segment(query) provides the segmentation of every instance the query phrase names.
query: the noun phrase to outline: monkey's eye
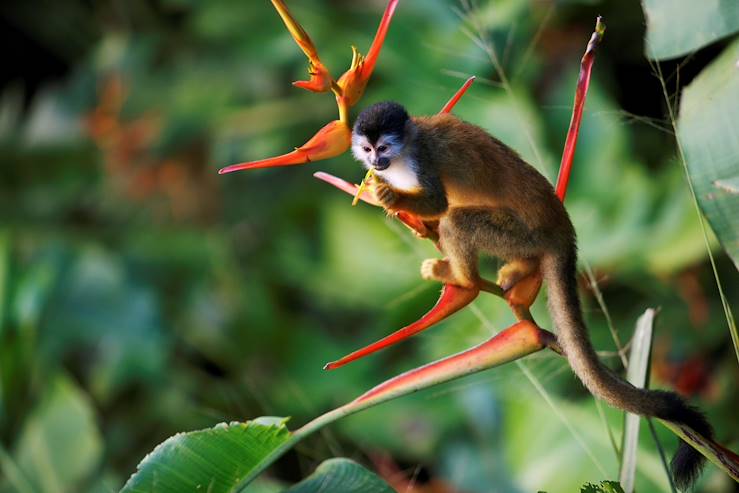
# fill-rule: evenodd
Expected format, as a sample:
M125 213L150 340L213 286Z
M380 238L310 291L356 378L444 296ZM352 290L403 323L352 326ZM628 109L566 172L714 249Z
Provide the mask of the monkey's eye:
M387 146L385 145L381 145L376 149L380 152L383 152L387 150Z
M364 152L368 153L372 150L371 149L370 147L363 147Z

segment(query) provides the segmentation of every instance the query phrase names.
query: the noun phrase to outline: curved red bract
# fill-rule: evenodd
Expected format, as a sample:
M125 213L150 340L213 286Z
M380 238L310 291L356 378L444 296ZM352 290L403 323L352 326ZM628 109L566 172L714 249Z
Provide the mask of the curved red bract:
M420 319L413 323L376 342L354 352L336 361L326 364L323 368L329 370L338 368L358 359L362 358L379 350L397 343L425 330L455 313L475 299L479 293L479 289L468 289L451 285L444 285L440 297L435 306Z
M456 377L509 361L540 350L546 346L551 334L538 328L534 323L523 321L517 323L495 335L490 339L472 348L397 376L377 386L355 399L350 405L354 405L368 401L379 401L390 396L404 392L407 387L419 387L425 382L436 382L445 381L452 374Z
M219 170L220 175L242 170L297 165L338 156L346 151L351 146L351 131L347 124L339 120L334 120L317 132L307 143L291 152L283 155L262 160L231 165Z

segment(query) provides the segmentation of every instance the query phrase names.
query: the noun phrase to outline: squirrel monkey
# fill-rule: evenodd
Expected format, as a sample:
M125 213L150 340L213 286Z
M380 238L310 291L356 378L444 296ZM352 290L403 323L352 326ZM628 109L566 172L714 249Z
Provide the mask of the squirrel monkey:
M548 287L549 309L558 331L557 338L574 372L591 393L617 408L640 415L654 417L686 425L709 439L713 434L711 427L701 413L673 392L640 389L623 380L600 362L592 345L582 316L576 281L576 240L574 228L566 211L547 179L504 144L476 126L462 121L450 114L411 118L402 106L393 102L382 102L367 108L358 116L353 130L352 153L365 167L374 169L376 198L387 211L407 211L429 222L438 223L439 246L446 258L424 260L420 272L425 279L466 287L479 284L478 255L483 252L508 262L500 270L498 282L506 290L518 280L540 268ZM687 488L699 473L704 461L704 457L682 440L670 466L676 485Z

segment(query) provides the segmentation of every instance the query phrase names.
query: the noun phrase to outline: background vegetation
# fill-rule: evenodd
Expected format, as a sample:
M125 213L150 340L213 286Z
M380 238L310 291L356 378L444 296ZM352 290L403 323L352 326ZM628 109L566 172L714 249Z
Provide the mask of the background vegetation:
M117 492L145 453L174 433L262 415L289 416L298 425L400 372L473 345L513 322L508 310L498 298L482 297L469 309L407 343L337 371L323 372L322 365L419 317L436 299L439 287L419 280L419 261L436 252L370 206L349 207L350 198L310 177L319 168L358 182L363 173L348 155L316 165L217 176L222 165L279 154L302 143L335 114L332 98L293 89L287 82L304 77L305 61L267 1L37 1L0 6L3 40L9 54L0 94L0 491ZM468 36L473 26L463 4L452 0L402 0L361 107L386 99L401 100L414 114L435 113L470 73L480 77L454 113L490 130L553 180L566 131L579 59L597 14L605 16L609 29L597 57L567 204L579 233L585 308L596 348L615 350L594 286L598 287L622 341L628 341L638 315L648 307L659 307L651 376L652 386L676 388L706 410L721 442L737 451L737 365L702 235L680 163L661 85L644 53L644 14L638 1L480 1L476 16L494 46L512 89L507 92L488 55ZM585 482L617 477L617 459L597 407L560 358L542 352L523 361L371 409L332 426L283 458L256 487L270 492L309 475L324 458L343 456L365 463L403 492L472 492L573 491ZM349 65L349 44L368 47L385 3L306 0L290 4L336 75ZM660 65L671 98L731 42L725 40ZM652 437L643 431L637 478L638 491L670 491ZM734 264L713 241L728 304L737 306L739 281ZM735 492L732 482L710 465L697 491ZM606 419L618 434L622 414L605 408ZM675 437L658 428L661 443L671 452ZM534 306L536 319L549 328L542 303Z

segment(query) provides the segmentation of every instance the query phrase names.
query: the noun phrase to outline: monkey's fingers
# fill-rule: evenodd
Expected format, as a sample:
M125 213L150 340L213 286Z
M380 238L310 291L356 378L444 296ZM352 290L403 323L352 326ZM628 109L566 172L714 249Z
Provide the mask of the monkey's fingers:
M351 146L351 131L347 124L339 120L334 120L318 131L307 143L291 152L283 155L262 160L237 164L220 169L219 175L241 170L296 165L335 157L345 152Z
M447 284L443 288L439 299L434 307L419 320L370 345L356 351L338 360L325 365L324 369L330 370L335 369L387 347L402 341L422 331L427 329L450 316L473 301L479 295L479 289L469 289Z
M400 211L396 213L395 217L415 232L421 237L430 239L433 241L438 241L438 228L431 229L421 219L414 215L404 211ZM313 176L318 179L330 184L350 195L357 196L358 192L358 186L326 172L316 172ZM380 206L379 202L375 199L374 194L367 190L363 190L358 196L360 200L374 206Z

